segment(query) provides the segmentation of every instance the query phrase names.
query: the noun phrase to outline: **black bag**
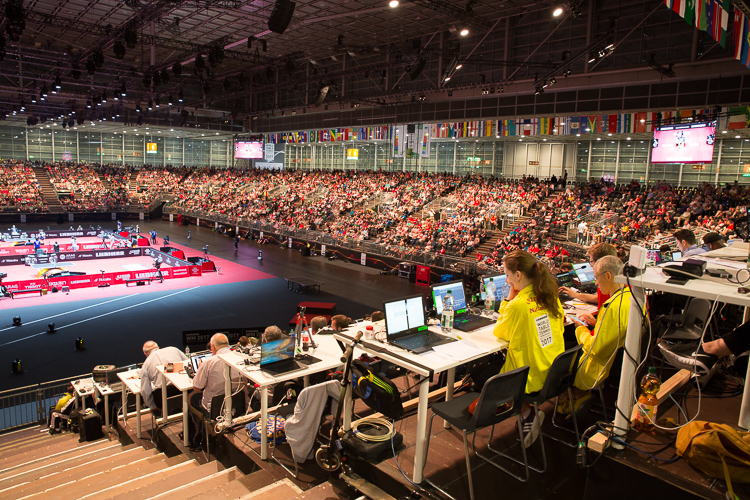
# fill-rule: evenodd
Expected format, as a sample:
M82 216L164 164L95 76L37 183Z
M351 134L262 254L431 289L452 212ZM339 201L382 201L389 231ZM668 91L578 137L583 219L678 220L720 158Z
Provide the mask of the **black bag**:
M353 360L352 367L352 381L353 389L369 407L376 411L381 413L388 419L395 420L400 419L404 413L399 390L391 380L381 373L374 373L366 364L359 360Z
M92 441L103 437L102 421L101 417L97 411L92 409L87 409L79 414L79 442Z
M391 440L375 442L365 441L360 438L355 436L351 430L345 433L342 438L342 443L347 456L354 457L369 462L377 462L393 455L393 448L397 451L403 446L403 436L396 431L392 439L392 444Z

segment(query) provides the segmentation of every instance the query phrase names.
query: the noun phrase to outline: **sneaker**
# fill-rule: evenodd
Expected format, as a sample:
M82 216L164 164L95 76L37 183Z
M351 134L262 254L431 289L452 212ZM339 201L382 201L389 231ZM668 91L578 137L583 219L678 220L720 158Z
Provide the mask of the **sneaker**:
M693 353L681 353L679 349L672 348L665 342L659 342L658 344L665 361L674 367L688 370L699 376L707 374L718 360L717 356L704 352L702 344Z
M537 439L539 435L542 424L546 415L542 412L538 413L538 418L534 418L529 422L524 422L523 430L524 432L524 437L523 446L528 449Z
M587 413L590 408L593 401L591 397L592 395L591 391L587 391L583 396L576 398L573 407L573 411L577 419ZM556 409L557 413L569 419L571 416L571 403L567 395L563 395L559 399Z

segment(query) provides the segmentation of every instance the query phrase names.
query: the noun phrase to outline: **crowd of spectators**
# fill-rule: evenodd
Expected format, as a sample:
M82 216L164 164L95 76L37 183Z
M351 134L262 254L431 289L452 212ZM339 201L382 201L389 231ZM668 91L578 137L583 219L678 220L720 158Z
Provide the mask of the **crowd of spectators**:
M0 163L2 174L0 177L0 207L14 207L18 210L24 212L44 212L47 208L34 172L30 163L17 160L5 160Z
M48 174L50 181L57 191L60 202L67 211L88 211L107 210L117 205L127 204L129 197L127 188L117 180L122 178L122 174L115 176L116 167L108 166L105 170L105 174L116 180L115 185L110 187L108 183L103 182L94 166L83 163L65 162L43 163Z

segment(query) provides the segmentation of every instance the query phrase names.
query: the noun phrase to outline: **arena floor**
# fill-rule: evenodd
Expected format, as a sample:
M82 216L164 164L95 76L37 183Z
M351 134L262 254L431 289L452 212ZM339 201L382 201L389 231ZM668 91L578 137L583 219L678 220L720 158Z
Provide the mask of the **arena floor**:
M141 346L147 340L155 340L161 344L182 347L182 331L207 328L261 327L276 324L285 329L296 310L298 302L309 300L337 303L336 311L357 318L381 308L384 299L418 293L429 294L429 289L394 276L382 276L371 269L342 266L321 257L303 257L299 252L274 245L257 246L256 242L242 240L236 252L233 240L207 228L187 227L165 221L147 222L141 225L142 232L157 230L159 246L167 234L173 244L185 248L187 255L201 255L206 244L220 269L219 273L207 273L201 278L176 279L141 287L125 286L73 290L70 294L48 294L41 297L34 295L0 299L0 364L8 369L0 374L0 391L47 381L69 378L88 372L98 364L124 365L144 361ZM284 277L301 275L324 282L319 295L302 295L288 291ZM12 374L10 365L15 358L22 360L23 374ZM84 339L85 351L75 351L75 340L78 336ZM20 229L37 230L38 224L16 224ZM22 326L12 326L13 316L22 316ZM57 334L46 333L50 322L55 322ZM258 249L263 249L263 260L258 260ZM87 227L87 221L75 222Z

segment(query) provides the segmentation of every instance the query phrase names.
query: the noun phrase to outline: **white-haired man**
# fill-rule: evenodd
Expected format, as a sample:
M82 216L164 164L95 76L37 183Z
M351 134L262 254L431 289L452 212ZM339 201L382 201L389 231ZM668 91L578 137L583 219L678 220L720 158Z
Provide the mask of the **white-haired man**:
M143 346L143 352L146 358L141 370L141 394L147 406L157 415L162 412L162 397L153 397L153 392L162 387L162 377L156 366L187 361L187 358L183 352L174 347L168 347L160 348L155 341L147 341ZM170 385L167 390L168 396L180 394L178 390Z

